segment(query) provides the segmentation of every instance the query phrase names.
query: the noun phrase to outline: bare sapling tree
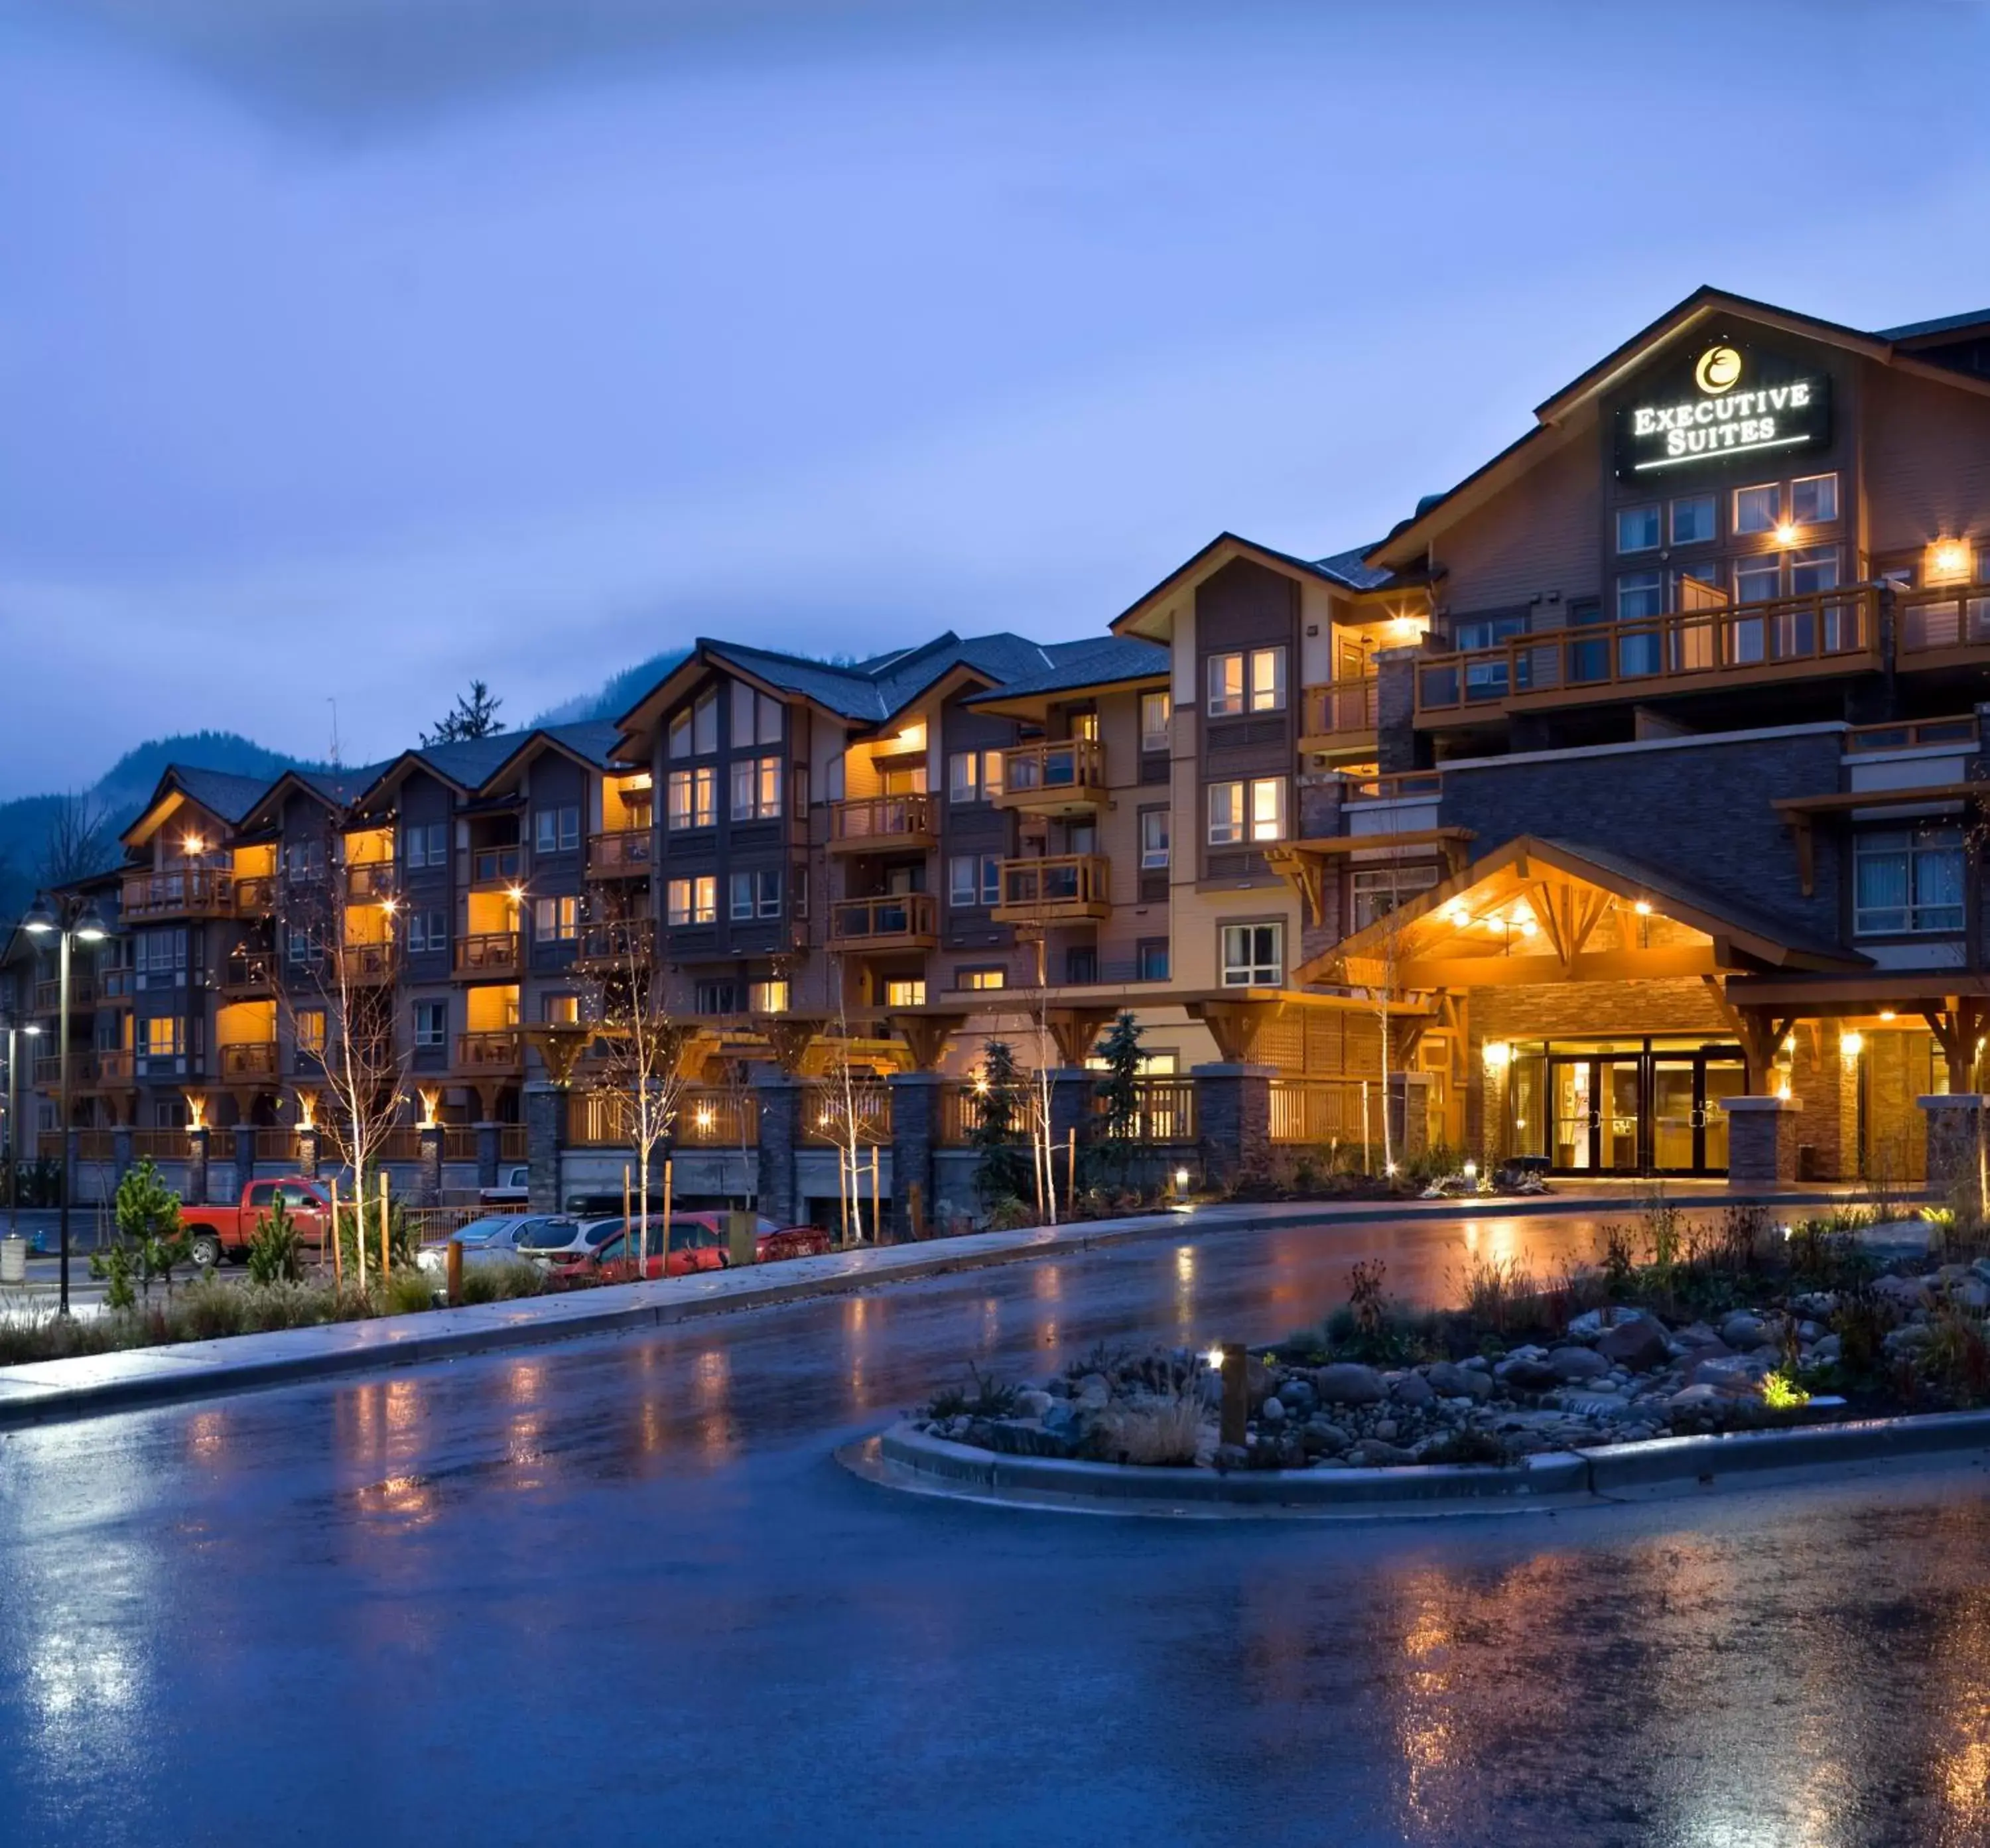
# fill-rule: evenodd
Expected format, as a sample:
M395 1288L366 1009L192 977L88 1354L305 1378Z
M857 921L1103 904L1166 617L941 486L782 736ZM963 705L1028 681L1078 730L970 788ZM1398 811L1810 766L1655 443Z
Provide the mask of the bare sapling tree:
M665 981L644 934L629 929L615 934L613 956L603 959L591 991L586 998L586 1024L596 1028L599 1058L589 1087L603 1097L619 1132L626 1136L636 1158L637 1276L646 1276L650 1248L650 1176L657 1163L657 1151L671 1136L682 1100L684 1083L681 1066L691 1029L670 1010Z
M846 1004L846 983L840 954L828 958L836 1013L836 1025L830 1061L825 1073L820 1127L830 1130L838 1146L839 1164L846 1176L847 1226L851 1242L861 1244L866 1237L861 1179L866 1168L864 1151L881 1140L876 1121L875 1100L868 1073L860 1073L851 1053L852 1038ZM873 1235L881 1234L881 1228L873 1225Z
M110 832L108 810L100 797L84 790L60 797L51 814L35 871L37 883L46 891L54 891L104 871L114 857L115 843Z

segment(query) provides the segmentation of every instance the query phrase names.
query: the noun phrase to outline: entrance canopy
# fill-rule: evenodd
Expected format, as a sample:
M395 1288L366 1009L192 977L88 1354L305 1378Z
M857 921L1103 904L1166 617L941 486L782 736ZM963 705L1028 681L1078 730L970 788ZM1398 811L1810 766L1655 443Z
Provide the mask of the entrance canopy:
M1468 989L1496 984L1623 981L1773 970L1852 971L1871 968L1868 958L1816 939L1748 906L1694 888L1666 871L1587 844L1522 835L1347 939L1296 972L1300 982L1404 991Z

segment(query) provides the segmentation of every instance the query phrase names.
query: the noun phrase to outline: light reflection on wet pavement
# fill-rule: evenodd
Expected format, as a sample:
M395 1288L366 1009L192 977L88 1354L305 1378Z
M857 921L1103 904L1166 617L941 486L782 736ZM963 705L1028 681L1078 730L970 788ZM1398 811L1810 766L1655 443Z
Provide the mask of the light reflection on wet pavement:
M1340 1843L1960 1844L1990 1841L1990 1521L1979 1475L1960 1469L1560 1515L1336 1527L1069 1520L898 1498L846 1477L827 1453L974 1364L1016 1378L1136 1331L1167 1341L1274 1338L1327 1312L1357 1257L1385 1256L1394 1290L1441 1296L1468 1247L1459 1227L1280 1230L1128 1246L623 1337L17 1434L0 1442L0 1840L9 1843L641 1840ZM1489 1218L1468 1228L1479 1251L1553 1265L1590 1247L1586 1223Z

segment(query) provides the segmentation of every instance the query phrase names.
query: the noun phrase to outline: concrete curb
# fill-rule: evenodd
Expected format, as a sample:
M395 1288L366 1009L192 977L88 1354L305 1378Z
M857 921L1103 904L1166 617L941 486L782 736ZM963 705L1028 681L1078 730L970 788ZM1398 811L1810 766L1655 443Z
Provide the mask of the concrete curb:
M1812 1470L1990 1449L1990 1411L1906 1416L1787 1430L1662 1439L1592 1450L1543 1453L1509 1466L1432 1466L1224 1474L1198 1469L1153 1468L1003 1455L930 1436L905 1422L837 1455L847 1468L882 1486L908 1492L1058 1512L1154 1516L1311 1514L1394 1517L1514 1512L1595 1505L1789 1471Z
M181 1401L538 1345L584 1336L667 1327L709 1316L861 1291L867 1288L1036 1259L1150 1241L1306 1228L1352 1227L1404 1221L1636 1211L1635 1197L1548 1195L1515 1199L1252 1204L1207 1206L1059 1227L980 1233L912 1245L882 1246L785 1262L776 1266L610 1287L580 1293L0 1367L0 1430ZM1720 1203L1820 1206L1829 1203L1814 1194L1721 1195Z

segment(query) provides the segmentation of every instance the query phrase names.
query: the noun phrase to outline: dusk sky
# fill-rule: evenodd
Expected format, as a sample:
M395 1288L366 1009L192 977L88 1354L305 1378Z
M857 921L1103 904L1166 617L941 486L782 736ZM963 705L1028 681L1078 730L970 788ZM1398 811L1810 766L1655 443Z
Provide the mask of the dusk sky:
M1990 20L1976 5L1635 8L758 3L754 0L0 0L0 616L7 697L0 796L89 782L140 738L209 725L308 754L327 749L333 698L348 762L399 748L476 673L517 721L701 632L810 651L873 652L945 628L1088 634L1223 528L1311 556L1368 540L1519 434L1548 393L1703 280L1870 328L1989 303Z

